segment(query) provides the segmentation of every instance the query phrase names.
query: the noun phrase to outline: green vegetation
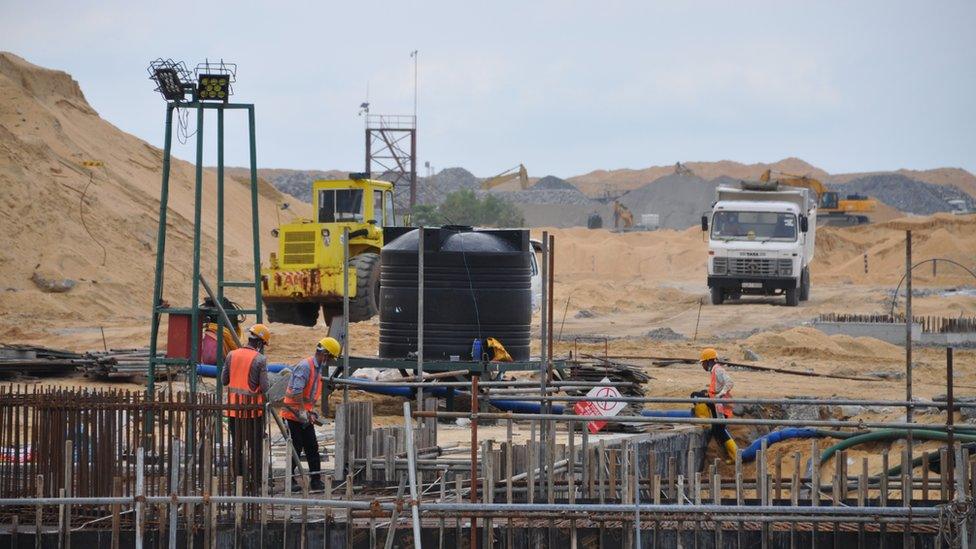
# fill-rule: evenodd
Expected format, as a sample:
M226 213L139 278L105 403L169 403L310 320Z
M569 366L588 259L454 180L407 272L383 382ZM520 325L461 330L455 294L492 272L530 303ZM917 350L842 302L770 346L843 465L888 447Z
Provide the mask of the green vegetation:
M414 206L412 223L416 226L436 226L450 224L489 227L523 227L526 221L520 210L511 202L489 193L480 198L472 189L462 189L448 194L439 206L425 204Z

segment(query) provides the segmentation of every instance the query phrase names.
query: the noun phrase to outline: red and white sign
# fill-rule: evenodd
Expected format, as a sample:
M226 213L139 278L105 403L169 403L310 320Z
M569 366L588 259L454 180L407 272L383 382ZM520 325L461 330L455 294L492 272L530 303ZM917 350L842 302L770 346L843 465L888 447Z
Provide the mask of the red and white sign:
M617 401L610 401L604 400L610 398L619 398L623 395L614 387L606 384L606 386L596 386L585 395L592 400L578 402L574 407L575 415L586 416L616 416L626 405L626 403ZM586 425L591 433L597 433L606 425L607 421L591 421ZM610 384L610 379L606 377L600 382Z

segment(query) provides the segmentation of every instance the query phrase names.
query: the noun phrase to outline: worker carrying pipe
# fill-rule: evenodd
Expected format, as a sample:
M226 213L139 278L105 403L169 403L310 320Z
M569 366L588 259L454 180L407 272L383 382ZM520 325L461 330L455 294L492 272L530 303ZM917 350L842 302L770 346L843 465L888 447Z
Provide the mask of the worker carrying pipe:
M702 397L706 396L711 399L732 398L731 392L734 383L723 365L719 363L717 351L713 348L706 348L701 351L700 362L704 370L710 374L710 378L707 393L703 392L692 393L691 397ZM733 418L732 405L717 403L699 403L694 406L693 413L696 417L711 418L721 416ZM738 449L736 443L725 425L715 424L711 428L711 437L723 445L728 456L728 462L734 462Z
M248 342L244 347L230 351L226 356L226 365L221 374L221 381L227 389L227 404L239 404L264 403L269 386L267 374L267 361L264 352L270 342L271 332L264 324L255 324L248 331ZM249 493L256 493L261 485L262 446L264 427L263 410L244 410L229 408L224 413L228 418L228 424L233 444L232 475L244 477Z
M323 380L322 375L341 353L341 344L334 337L325 337L318 342L313 355L302 360L293 366L288 388L284 398L284 405L280 416L287 421L290 439L297 456L305 455L308 464L310 477L309 489L313 491L324 491L324 484L321 478L321 459L314 425L320 424L318 415L314 410L315 404L321 396ZM300 491L301 487L295 479L295 470L299 464L292 462L292 491Z

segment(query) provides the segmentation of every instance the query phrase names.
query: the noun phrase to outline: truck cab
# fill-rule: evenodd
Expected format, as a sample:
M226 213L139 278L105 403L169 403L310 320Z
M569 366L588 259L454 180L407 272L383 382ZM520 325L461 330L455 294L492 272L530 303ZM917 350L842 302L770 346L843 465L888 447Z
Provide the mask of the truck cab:
M727 299L737 299L744 295L785 295L787 305L794 306L808 298L810 285L809 264L813 257L816 221L816 207L807 190L784 187L746 188L718 187L716 200L710 213L702 218L702 229L710 234L707 264L707 281L713 304L720 305Z

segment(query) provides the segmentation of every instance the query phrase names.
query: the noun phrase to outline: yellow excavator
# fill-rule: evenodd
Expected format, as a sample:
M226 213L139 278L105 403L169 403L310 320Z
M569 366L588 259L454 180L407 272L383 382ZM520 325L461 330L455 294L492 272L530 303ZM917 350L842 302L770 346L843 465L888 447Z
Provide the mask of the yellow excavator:
M758 178L764 183L776 183L786 186L805 188L812 190L817 196L818 207L817 220L823 225L846 226L865 224L871 222L868 214L874 212L877 206L877 201L871 198L856 194L841 198L837 192L828 190L824 184L813 177L772 171L768 169Z
M483 181L481 185L481 190L488 190L492 189L517 178L519 183L521 191L529 188L529 182L526 167L522 164L515 166Z

